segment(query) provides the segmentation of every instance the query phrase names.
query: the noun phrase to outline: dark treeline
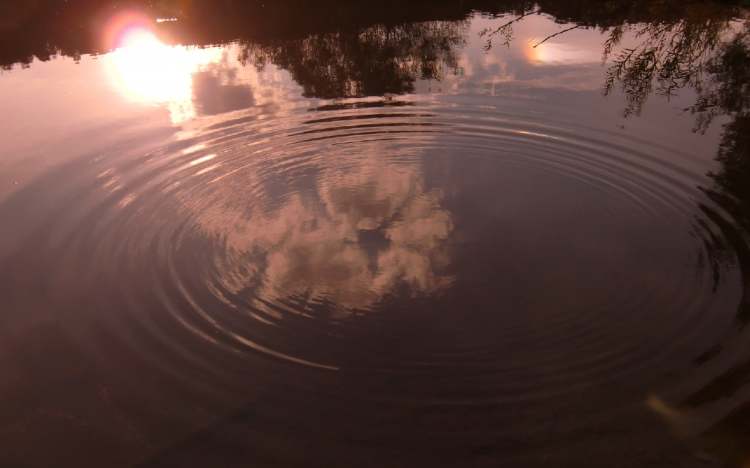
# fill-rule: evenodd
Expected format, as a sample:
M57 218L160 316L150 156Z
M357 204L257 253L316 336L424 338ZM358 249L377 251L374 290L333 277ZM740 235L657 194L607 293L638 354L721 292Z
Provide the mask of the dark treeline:
M457 69L457 50L465 41L467 21L424 21L386 26L372 26L361 31L342 31L310 34L306 37L280 40L266 40L261 42L241 41L240 61L244 64L253 65L260 69L271 64L289 71L296 82L303 87L303 96L331 99L409 93L414 91L414 84L417 79L428 79L441 80L446 74Z
M235 40L280 40L301 38L314 33L353 31L376 24L391 25L434 20L452 21L464 19L473 11L501 12L501 8L492 6L498 1L478 0L455 1L445 0L425 0L368 2L356 0L279 0L270 2L265 0L31 0L0 3L0 66L8 67L14 64L28 64L35 59L46 60L56 55L63 55L72 57L105 52L112 46L103 40L107 21L120 13L137 12L151 18L168 17L178 18L179 22L159 24L159 31L167 42L197 45L219 44ZM518 9L524 9L524 2L518 2Z
M358 0L202 0L26 0L21 2L0 2L0 66L29 63L35 59L46 60L55 55L76 56L105 52L112 46L103 40L105 27L109 19L121 12L135 11L152 18L175 17L179 22L160 25L166 39L173 42L200 45L215 44L239 39L258 40L273 40L301 38L313 33L351 31L373 25L392 25L423 21L458 21L477 11L491 15L518 14L533 12L549 14L561 22L571 22L582 26L606 28L629 23L656 21L673 21L707 9L715 16L736 16L745 0L704 1L654 0L617 0L604 2L597 0L543 0L536 2L521 0L385 0L377 2Z

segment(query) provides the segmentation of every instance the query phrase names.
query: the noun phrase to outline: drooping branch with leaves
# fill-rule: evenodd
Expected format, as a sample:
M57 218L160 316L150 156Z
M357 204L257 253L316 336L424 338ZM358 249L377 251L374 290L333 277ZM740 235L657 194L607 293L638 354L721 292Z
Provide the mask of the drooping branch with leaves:
M618 26L611 31L604 45L604 62L611 62L607 68L604 93L608 95L619 87L623 92L627 101L625 115L639 114L650 95L656 94L669 98L681 89L688 87L700 90L704 72L713 55L731 27L730 18L708 18L698 21L683 19L676 22ZM638 41L636 45L614 52L627 31Z

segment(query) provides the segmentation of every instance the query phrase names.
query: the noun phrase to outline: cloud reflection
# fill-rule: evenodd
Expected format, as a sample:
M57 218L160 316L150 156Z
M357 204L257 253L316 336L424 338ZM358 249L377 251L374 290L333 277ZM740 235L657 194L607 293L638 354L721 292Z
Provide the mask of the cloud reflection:
M426 189L419 165L395 166L373 155L357 160L355 166L324 168L313 190L299 190L285 198L285 202L274 209L268 192L261 195L265 203L252 209L249 215L240 208L244 203L226 202L237 197L231 184L222 184L223 208L199 214L199 223L208 234L224 239L228 254L217 259L216 269L222 286L233 294L245 294L255 298L254 305L271 315L279 315L266 305L282 303L290 299L311 304L324 302L336 305L337 317L345 316L352 312L369 310L388 294L405 286L413 296L435 293L451 284L452 278L443 272L450 260L445 245L454 228L450 212L441 207L442 191Z

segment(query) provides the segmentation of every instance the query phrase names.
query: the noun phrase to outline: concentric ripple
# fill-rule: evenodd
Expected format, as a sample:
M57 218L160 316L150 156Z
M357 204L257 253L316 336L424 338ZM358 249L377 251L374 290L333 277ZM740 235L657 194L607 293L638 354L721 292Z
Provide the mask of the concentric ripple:
M722 245L729 216L698 189L707 185L706 168L691 156L619 133L577 124L551 109L545 118L529 112L523 99L506 99L491 106L444 100L353 102L311 109L299 105L280 118L259 112L194 128L169 145L144 153L135 150L83 159L38 179L5 202L1 214L27 212L4 240L0 255L9 265L42 264L49 274L39 288L58 303L73 333L106 363L111 345L198 391L206 404L277 373L335 372L339 383L319 389L301 381L294 391L334 409L366 402L386 414L386 427L397 423L384 408L443 408L435 413L463 411L480 421L467 434L515 434L522 438L566 431L583 431L643 404L648 391L661 389L688 371L694 359L726 338L734 328L740 272L730 263L716 264L716 246ZM472 412L507 407L508 426L496 426ZM441 415L418 423L444 438L460 428L440 426ZM554 406L560 427L549 427L548 412ZM15 286L28 287L38 281L28 277Z

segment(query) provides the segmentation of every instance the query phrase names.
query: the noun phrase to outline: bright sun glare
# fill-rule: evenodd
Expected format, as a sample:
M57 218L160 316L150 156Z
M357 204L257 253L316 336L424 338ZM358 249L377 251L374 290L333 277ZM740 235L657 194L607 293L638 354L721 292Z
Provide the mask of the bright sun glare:
M112 80L117 89L131 100L144 103L169 106L172 123L180 123L195 116L195 108L192 101L193 88L193 74L206 65L221 60L221 48L201 48L166 45L157 38L153 32L142 26L135 26L126 29L118 43L118 48L106 57Z

